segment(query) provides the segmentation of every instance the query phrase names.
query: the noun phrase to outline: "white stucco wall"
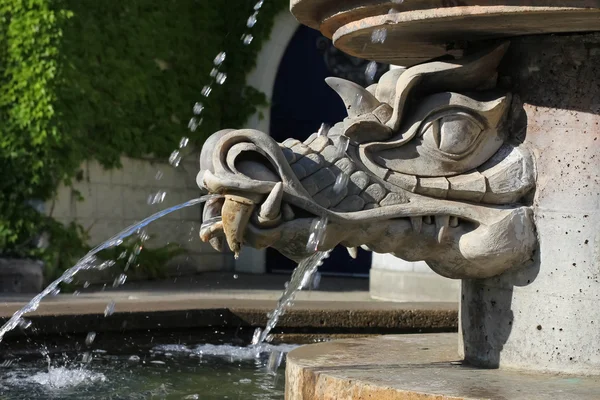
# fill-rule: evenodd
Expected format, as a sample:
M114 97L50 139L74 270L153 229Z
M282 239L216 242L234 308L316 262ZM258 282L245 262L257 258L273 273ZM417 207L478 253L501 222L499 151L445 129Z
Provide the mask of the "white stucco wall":
M106 171L96 161L87 161L82 165L83 177L82 181L74 183L73 188L61 186L54 201L48 203L45 209L62 222L77 221L90 235L89 245L96 245L108 239L126 227L143 219L158 211L194 198L201 195L194 179L198 169L197 156L191 155L176 168L165 162L159 162L122 158L123 169ZM218 253L198 239L200 219L200 207L192 207L175 212L152 223L147 229L148 233L157 237L148 242L149 247L158 247L170 242L180 243L190 254L186 257L182 257L175 269L179 267L199 271L219 270L227 267L232 268L234 258L229 254ZM163 204L148 205L148 196L161 190L167 193ZM79 201L73 189L80 192L85 200ZM163 173L162 179L157 180L156 175L159 170Z

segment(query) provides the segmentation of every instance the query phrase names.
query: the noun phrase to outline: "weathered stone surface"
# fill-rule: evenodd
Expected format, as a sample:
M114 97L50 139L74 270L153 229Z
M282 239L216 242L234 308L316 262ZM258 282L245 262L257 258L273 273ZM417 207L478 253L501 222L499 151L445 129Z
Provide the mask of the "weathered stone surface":
M312 152L311 148L303 143L298 141L291 149L296 153L300 155L306 155L312 153Z
M336 160L335 166L345 173L350 176L351 174L355 172L356 168L355 164L348 158L343 158L337 161Z
M296 154L290 149L286 147L282 146L282 151L286 159L286 160L289 164L293 164L296 160Z
M510 83L516 89L515 119L511 128L529 148L533 149L537 174L537 186L532 199L539 245L530 265L525 269L510 271L494 279L463 281L462 332L465 358L476 365L569 373L600 374L600 308L598 302L600 295L600 210L599 206L600 188L600 51L591 49L600 49L600 34L585 35L528 37L513 40L500 79ZM513 170L510 179L521 174Z
M445 177L440 177L436 178L419 178L416 193L428 195L440 198L446 198L450 185L448 181Z
M600 390L600 383L597 379L583 376L569 377L557 375L524 373L517 371L490 370L470 368L459 361L455 346L457 339L456 334L421 334L417 335L390 335L366 338L346 339L303 346L288 353L286 368L286 400L421 400L496 399L527 400L531 399L555 400L558 392L565 399L595 400Z
M337 147L333 145L328 145L321 153L321 154L330 164L334 164L335 162L341 158L340 152L339 151Z
M314 154L309 154L303 157L295 163L302 166L307 176L314 174L317 171L325 166L323 157L318 154L312 153Z
M368 203L378 203L387 195L387 191L384 187L377 183L375 183L370 185L361 193L361 197Z
M311 149L315 152L319 153L320 152L326 147L330 144L330 140L328 137L324 136L318 136L308 144Z
M353 83L337 78L330 78L326 81L340 96L348 111L348 117L329 131L328 136L311 138L310 146L289 140L297 159L290 167L279 146L269 136L255 130L241 130L225 133L218 143L229 151L205 151L211 157L200 164L206 167L201 185L212 192L231 192L248 199L248 204L261 205L273 189L274 182L281 181L284 186L283 200L302 210L295 219L260 219L248 229L244 242L250 246L275 248L289 257L298 260L306 256L306 242L313 216L330 217L322 249L329 249L341 243L348 247L366 246L380 253L390 253L411 260L424 260L440 275L453 278L482 278L499 275L513 265L521 265L529 260L536 244L531 208L515 202L533 188L534 168L527 149L519 147L513 153L497 152L508 143L518 143L518 138L511 137L508 123L511 95L496 88L497 68L509 45L503 42L455 61L449 60L426 63L406 69L401 73L391 70L371 92ZM483 200L507 207L489 207L457 201L444 201L450 190L449 177L458 179L462 174L471 175L478 168L483 176L490 175ZM351 172L347 189L338 194L330 188L343 170ZM249 162L248 158L236 162L240 149L246 153L254 149L262 155ZM478 190L463 183L452 192ZM222 214L223 221L235 220L246 223L243 218ZM232 242L225 231L229 243L241 242L241 237ZM234 174L230 165L240 165ZM271 215L279 215L279 209L272 209ZM336 216L333 212L344 212L348 215ZM516 182L529 182L517 188ZM385 186L375 181L387 180Z
M365 202L360 196L352 195L347 197L336 206L335 209L342 212L351 212L361 210L363 209Z

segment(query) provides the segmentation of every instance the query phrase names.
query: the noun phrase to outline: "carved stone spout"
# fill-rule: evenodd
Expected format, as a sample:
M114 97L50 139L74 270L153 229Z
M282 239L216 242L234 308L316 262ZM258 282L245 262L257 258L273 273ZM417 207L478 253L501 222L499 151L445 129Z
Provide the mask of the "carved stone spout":
M535 229L530 208L524 200L535 187L535 171L531 153L511 136L511 95L496 88L497 68L509 44L505 43L460 60L431 62L406 69L391 69L377 83L365 89L353 83L331 77L326 81L340 96L348 111L348 117L338 123L325 135L314 134L303 142L293 139L278 143L266 134L255 130L223 130L212 135L203 147L197 184L208 192L225 194L225 200L205 208L205 219L222 214L222 222L202 233L202 239L219 249L225 241L235 253L244 245L260 248L272 247L296 261L307 255L306 244L314 218L327 217L328 224L320 251L340 245L348 247L366 246L375 252L390 253L409 261L425 260L438 274L452 278L487 278L524 264L531 258L536 244ZM341 190L333 185L340 174L347 174L349 184Z

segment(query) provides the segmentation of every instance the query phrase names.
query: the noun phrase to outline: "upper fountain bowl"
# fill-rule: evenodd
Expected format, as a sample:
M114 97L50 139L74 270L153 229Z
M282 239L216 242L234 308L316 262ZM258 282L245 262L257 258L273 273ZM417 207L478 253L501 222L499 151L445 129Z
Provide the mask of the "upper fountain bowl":
M466 43L504 37L548 33L600 31L600 3L596 0L528 0L468 0L456 1L434 0L413 0L409 1L391 0L290 0L290 10L301 23L319 30L334 41L335 46L353 56L385 63L408 66L446 55L460 55ZM376 31L382 29L386 32L382 34Z

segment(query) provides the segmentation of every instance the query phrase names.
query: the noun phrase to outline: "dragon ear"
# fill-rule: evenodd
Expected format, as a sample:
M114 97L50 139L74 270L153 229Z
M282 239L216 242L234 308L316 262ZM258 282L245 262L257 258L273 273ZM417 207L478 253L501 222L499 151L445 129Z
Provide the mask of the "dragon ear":
M477 53L458 60L448 61L435 61L417 65L408 69L399 77L396 85L395 96L392 106L393 114L387 124L394 132L399 129L405 106L409 96L414 96L416 92L420 96L441 92L457 92L475 90L490 80L496 73L498 66L509 46L509 42L505 42L500 45L482 52Z
M373 94L366 89L355 83L344 79L333 77L329 77L324 80L332 89L336 91L344 103L349 117L353 118L373 112L381 103Z

